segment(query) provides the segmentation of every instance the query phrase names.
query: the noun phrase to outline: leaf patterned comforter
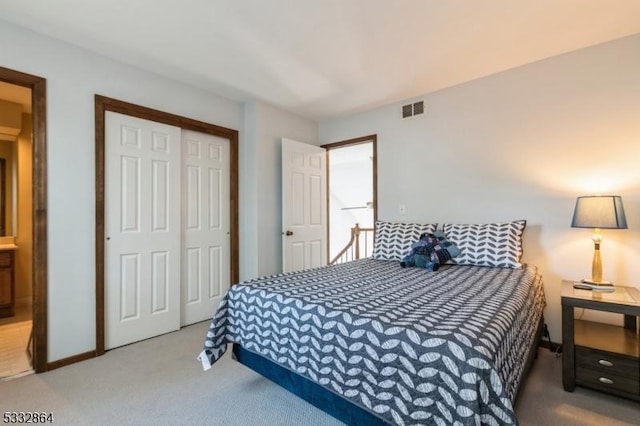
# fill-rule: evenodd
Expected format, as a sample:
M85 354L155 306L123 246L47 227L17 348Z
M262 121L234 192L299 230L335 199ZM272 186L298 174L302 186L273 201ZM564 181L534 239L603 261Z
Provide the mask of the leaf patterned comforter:
M307 378L394 424L516 424L517 420L512 405L545 303L541 277L534 266L512 269L448 265L435 272L417 268L401 268L399 262L376 260L369 258L332 266L254 279L233 286L223 299L211 323L200 358L205 369L221 357L230 343L235 343Z

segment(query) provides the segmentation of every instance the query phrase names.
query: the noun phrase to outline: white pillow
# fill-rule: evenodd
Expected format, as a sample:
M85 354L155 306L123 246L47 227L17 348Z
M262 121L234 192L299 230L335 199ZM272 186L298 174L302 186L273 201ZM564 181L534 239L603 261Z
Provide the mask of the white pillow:
M423 233L434 233L438 224L397 223L381 221L376 221L375 226L375 231L374 248L372 254L373 258L381 260L395 260L400 261L411 249L412 244L416 242Z
M461 250L461 254L449 262L462 265L487 266L509 268L522 268L520 261L523 252L522 245L522 238L526 223L525 219L511 222L482 224L444 224L443 228L446 238Z

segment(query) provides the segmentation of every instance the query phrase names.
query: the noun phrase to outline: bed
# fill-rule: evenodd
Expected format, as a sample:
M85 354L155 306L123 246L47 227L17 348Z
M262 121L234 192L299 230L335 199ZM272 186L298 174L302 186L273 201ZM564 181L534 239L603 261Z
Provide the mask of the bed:
M259 278L234 285L225 296L214 316L199 358L206 369L223 355L231 343L236 359L348 424L517 424L513 403L538 344L545 302L541 276L535 266L518 264L514 267L442 263L434 273L423 268L403 268L395 255L382 254L380 246L374 257L320 268ZM376 230L376 238L384 239Z

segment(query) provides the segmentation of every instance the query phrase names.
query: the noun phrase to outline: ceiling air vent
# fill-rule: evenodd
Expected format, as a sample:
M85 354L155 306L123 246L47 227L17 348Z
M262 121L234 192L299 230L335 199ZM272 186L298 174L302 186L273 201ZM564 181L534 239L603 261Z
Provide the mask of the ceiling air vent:
M402 106L402 119L405 119L424 114L424 101L419 101L411 104L407 104Z

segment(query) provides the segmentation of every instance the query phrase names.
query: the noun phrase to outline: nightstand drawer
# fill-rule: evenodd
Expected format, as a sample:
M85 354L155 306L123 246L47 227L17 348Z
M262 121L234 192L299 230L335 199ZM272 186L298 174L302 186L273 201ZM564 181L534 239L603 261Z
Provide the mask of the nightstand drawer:
M577 366L586 369L598 371L605 375L612 374L622 376L638 382L640 378L640 364L637 358L605 351L576 346L575 349L575 360Z
M604 373L599 370L585 368L579 365L576 368L576 383L585 386L601 390L622 392L626 394L637 396L640 395L640 385L637 378Z

